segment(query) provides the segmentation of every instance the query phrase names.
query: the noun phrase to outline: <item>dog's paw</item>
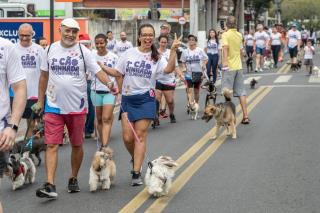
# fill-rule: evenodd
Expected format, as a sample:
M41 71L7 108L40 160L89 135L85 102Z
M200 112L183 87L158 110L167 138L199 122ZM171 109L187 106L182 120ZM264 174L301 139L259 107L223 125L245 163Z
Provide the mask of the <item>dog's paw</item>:
M217 137L217 135L214 135L210 137L211 140L215 140Z
M238 136L234 135L233 134L232 139L236 139L237 137Z

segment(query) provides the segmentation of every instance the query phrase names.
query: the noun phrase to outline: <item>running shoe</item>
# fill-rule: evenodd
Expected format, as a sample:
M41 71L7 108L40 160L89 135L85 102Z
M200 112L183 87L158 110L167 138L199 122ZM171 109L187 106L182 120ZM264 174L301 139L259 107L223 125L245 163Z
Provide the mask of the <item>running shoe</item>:
M165 109L161 109L163 110L160 110L160 118L167 118L168 116L168 114L166 114L166 110Z
M69 193L73 193L80 192L80 187L79 189L78 181L76 177L71 177L73 178L70 178L68 182L68 186L67 188Z
M132 180L131 185L134 186L138 186L143 185L143 181L141 175L141 173L139 172L133 172L132 175Z
M174 114L170 114L170 122L172 123L176 123L176 119Z
M40 198L43 198L56 199L58 195L56 192L56 188L55 185L51 184L47 182L42 185L44 186L42 186L36 190L36 196Z

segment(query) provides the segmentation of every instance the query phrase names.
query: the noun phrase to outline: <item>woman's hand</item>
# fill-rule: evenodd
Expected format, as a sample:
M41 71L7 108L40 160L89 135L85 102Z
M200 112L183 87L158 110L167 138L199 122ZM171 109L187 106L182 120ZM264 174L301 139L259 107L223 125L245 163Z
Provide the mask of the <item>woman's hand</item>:
M181 43L182 36L181 35L178 39L176 34L175 32L174 40L171 47L172 48L170 49L175 51L180 47Z

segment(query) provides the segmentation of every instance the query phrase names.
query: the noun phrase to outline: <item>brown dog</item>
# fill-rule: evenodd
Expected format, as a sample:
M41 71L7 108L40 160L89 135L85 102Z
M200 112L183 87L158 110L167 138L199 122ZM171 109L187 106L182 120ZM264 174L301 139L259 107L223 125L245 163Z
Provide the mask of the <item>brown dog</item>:
M227 90L224 90L223 94L225 98L226 101L223 103L219 103L214 105L210 105L206 106L202 119L208 122L214 117L216 120L216 125L214 128L214 134L212 139L216 139L218 133L221 126L225 126L227 130L227 134L232 136L233 139L236 139L237 136L236 131L236 112L234 103L231 100L231 91Z

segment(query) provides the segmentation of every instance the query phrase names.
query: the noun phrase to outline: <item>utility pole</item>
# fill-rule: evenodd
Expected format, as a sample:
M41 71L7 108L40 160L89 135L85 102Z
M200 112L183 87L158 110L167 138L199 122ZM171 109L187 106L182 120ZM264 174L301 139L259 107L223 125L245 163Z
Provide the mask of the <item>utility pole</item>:
M182 9L181 14L182 12L181 17L184 17L184 0L181 0L181 11ZM180 28L181 31L180 36L183 36L183 30L184 28L182 23L181 26L181 30Z
M158 20L158 17L157 4L156 0L150 0L150 7L151 19L154 20Z
M276 19L278 24L282 23L281 22L281 1L279 0L275 0L276 14Z
M54 41L54 0L50 0L50 43L53 43Z

